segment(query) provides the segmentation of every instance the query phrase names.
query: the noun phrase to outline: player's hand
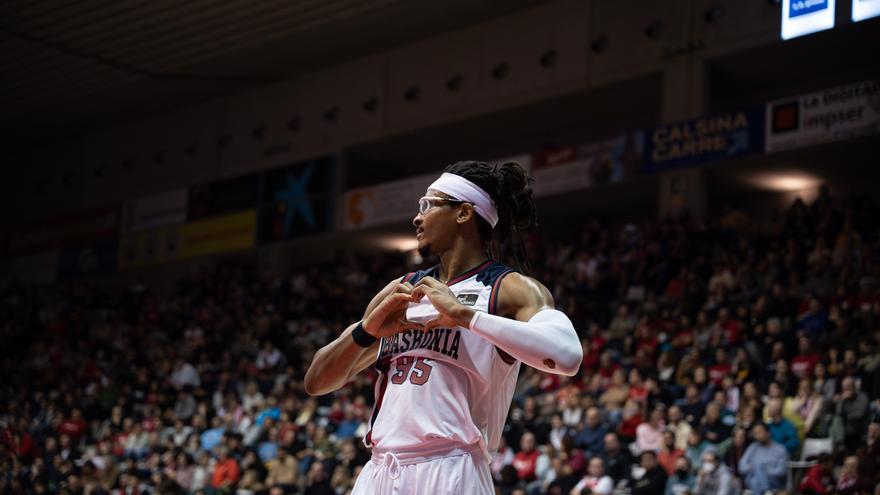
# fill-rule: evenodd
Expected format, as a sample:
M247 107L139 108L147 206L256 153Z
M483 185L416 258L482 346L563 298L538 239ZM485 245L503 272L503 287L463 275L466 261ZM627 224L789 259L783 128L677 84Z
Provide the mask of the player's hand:
M392 293L387 296L370 313L363 321L364 330L375 338L392 336L408 329L422 329L420 324L406 320L405 315L407 307L411 299L412 285L408 282L397 285Z
M427 330L439 327L448 327L461 326L467 328L474 314L474 310L461 304L446 284L440 282L432 277L426 276L417 283L411 293L411 299L414 303L419 301L426 296L439 313L438 317L425 323L423 330Z

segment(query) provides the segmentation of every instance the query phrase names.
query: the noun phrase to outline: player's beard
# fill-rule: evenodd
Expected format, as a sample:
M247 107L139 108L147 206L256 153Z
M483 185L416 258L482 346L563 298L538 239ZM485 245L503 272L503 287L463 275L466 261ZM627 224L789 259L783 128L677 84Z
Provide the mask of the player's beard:
M433 254L432 248L430 243L426 243L424 244L419 246L418 249L419 254L422 258L426 258Z

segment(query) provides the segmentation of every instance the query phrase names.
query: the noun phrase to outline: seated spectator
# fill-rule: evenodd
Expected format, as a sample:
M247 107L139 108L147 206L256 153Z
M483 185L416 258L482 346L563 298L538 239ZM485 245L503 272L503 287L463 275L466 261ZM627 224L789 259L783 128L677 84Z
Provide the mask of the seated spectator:
M630 481L631 491L632 495L663 495L665 490L668 477L666 473L663 469L657 462L657 456L655 452L650 450L646 450L640 454L640 470L631 476Z
M773 441L784 446L788 452L790 456L794 456L800 445L800 441L796 430L793 424L782 416L782 402L777 399L771 399L767 405L767 411L769 418L768 427L770 431Z
M578 432L574 438L574 447L582 449L587 457L592 457L600 453L602 440L608 432L608 428L602 421L601 413L597 407L592 407L587 410L586 423L582 429Z
M672 475L675 469L678 459L684 457L685 451L676 447L674 432L667 430L662 433L663 445L658 455L658 462L666 471L668 475Z
M813 386L812 381L809 377L801 378L798 384L798 391L796 395L792 397L787 397L783 406L783 416L787 419L792 422L796 429L800 440L803 441L812 431L823 409L824 402L820 394L816 392Z
M716 402L711 402L706 407L705 414L701 422L701 428L702 437L708 442L716 446L728 439L731 431L731 427L724 423L721 416L721 408Z
M820 360L820 356L813 350L810 340L807 336L802 334L798 339L798 354L793 357L791 361L791 371L793 375L799 379L802 379L813 375L815 367Z
M718 450L724 462L732 471L735 476L740 476L738 469L739 461L742 457L749 446L750 440L746 429L737 425L733 430L729 441L721 445Z
M314 461L310 466L305 477L301 483L301 490L304 495L335 495L335 492L331 486L330 482L330 478L327 473L324 463L319 461Z
M874 491L874 485L871 481L864 473L860 472L858 456L847 456L843 464L843 467L839 475L836 487L836 494L843 495L858 495Z
M700 466L702 455L706 448L711 445L703 439L699 430L693 429L689 434L687 447L685 450L685 456L689 461L692 466Z
M599 495L611 495L614 487L612 479L605 474L603 460L599 457L592 457L589 462L587 474L577 483L571 491L571 495L580 495L585 489L589 489L588 493Z
M527 431L522 436L520 442L520 450L515 456L512 464L516 469L518 479L524 482L534 482L537 477L536 471L539 457L541 456L541 452L536 449L535 437L533 433Z
M735 495L739 493L735 480L730 470L725 464L721 462L716 449L709 447L703 454L698 476L695 484L694 495Z
M174 368L169 378L170 383L178 390L182 389L187 386L194 388L198 388L201 384L201 380L197 371L192 365L181 358L178 358L175 362Z
M692 428L690 424L683 419L683 414L681 409L678 405L673 405L668 408L667 413L666 429L673 432L675 436L675 444L677 449L685 450L687 447L688 438Z
M233 457L230 457L227 447L220 447L216 449L217 451L217 458L211 478L211 487L218 490L222 489L226 490L230 490L238 483L240 476L240 471L238 463Z
M684 419L692 425L699 424L702 418L704 411L704 404L700 398L700 391L696 384L689 384L685 390L685 397L676 403L684 414Z
M680 457L675 460L674 468L669 477L665 488L664 495L678 495L693 494L695 486L696 478L692 472L690 462L684 457Z
M850 375L841 380L841 392L834 397L835 413L844 424L844 439L847 449L852 450L859 444L862 436L867 429L868 417L868 396L856 388L855 380Z
M632 442L636 440L637 429L643 422L643 417L640 405L635 401L631 399L627 399L621 415L621 421L618 430L621 439L627 442Z
M655 452L659 452L663 445L663 437L664 421L663 423L664 412L662 408L658 407L651 411L648 421L641 424L636 428L636 441L639 451L651 450Z
M614 433L606 433L604 440L604 450L602 456L603 464L605 468L605 472L617 483L621 480L629 478L630 473L630 467L632 463L632 458L628 450L622 447L618 436Z
M833 474L833 459L828 453L823 453L818 456L816 464L809 468L799 485L798 492L807 495L829 495L834 493L836 483Z
M758 494L763 493L768 490L778 490L784 488L789 458L787 450L781 445L772 440L768 427L762 423L757 423L752 430L752 435L754 439L739 462L739 471L744 478L744 487Z

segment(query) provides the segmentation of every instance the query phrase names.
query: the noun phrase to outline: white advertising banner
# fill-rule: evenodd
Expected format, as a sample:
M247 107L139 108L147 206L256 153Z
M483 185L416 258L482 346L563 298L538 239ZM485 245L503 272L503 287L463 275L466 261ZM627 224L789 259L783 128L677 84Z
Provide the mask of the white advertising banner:
M438 177L440 173L433 173L347 191L343 197L343 209L342 230L353 230L402 221L415 217L418 211L418 200L424 193L427 187Z
M785 40L833 28L835 21L835 0L783 0L781 31L781 38Z
M134 232L158 228L169 225L181 224L186 221L188 196L188 189L178 189L148 196L126 203L123 218L123 231L128 232Z
M880 0L852 0L852 18L853 22L857 22L874 17L880 16Z
M767 104L765 139L766 152L774 152L874 134L880 132L880 81L867 81L774 101Z
M343 195L343 207L342 230L354 230L398 222L412 220L418 211L418 199L424 195L428 186L441 175L441 170L436 172L417 176L386 183L350 190ZM501 163L513 161L519 163L528 172L531 168L531 155L523 154L488 161L488 163Z

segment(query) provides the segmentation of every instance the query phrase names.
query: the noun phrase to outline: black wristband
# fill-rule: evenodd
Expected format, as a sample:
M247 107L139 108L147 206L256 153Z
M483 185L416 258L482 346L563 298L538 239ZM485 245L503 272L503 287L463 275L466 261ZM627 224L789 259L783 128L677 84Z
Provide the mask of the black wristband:
M370 346L377 341L377 338L371 335L365 330L363 326L363 322L359 322L353 330L351 335L355 343L362 347L366 348Z

